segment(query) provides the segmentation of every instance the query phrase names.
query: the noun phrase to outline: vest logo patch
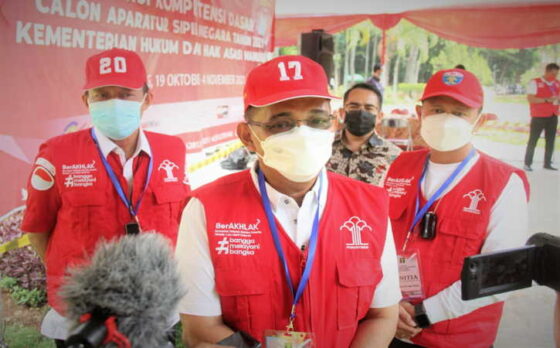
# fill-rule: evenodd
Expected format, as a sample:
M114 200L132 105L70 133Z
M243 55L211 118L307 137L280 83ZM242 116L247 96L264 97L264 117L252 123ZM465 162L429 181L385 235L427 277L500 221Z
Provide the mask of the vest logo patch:
M218 245L215 249L218 255L230 255L251 256L255 254L255 251L261 248L259 243L257 243L255 239L243 238L237 238L225 237L217 242Z
M215 227L214 234L218 236L250 237L253 234L261 234L259 227L261 220L257 218L255 223L251 223L231 222L228 223L216 222Z
M476 189L464 195L463 194L463 198L470 198L470 202L469 206L465 207L463 207L463 211L466 212L474 214L480 215L480 210L478 209L478 205L481 200L486 200L486 198L483 192L479 189Z
M96 183L97 179L94 173L97 171L95 159L91 163L79 164L62 165L62 174L64 177L64 184L66 188L75 187L88 187L92 186Z
M164 182L177 182L178 178L174 176L173 170L178 168L180 167L173 162L167 159L163 160L158 167L158 170L164 170L166 175L165 179L164 177Z
M408 190L407 187L412 185L412 181L416 178L413 176L409 178L401 178L387 177L385 183L388 194L390 198L400 198L406 194Z
M31 186L36 190L40 191L44 191L48 190L54 186L55 181L54 177L56 172L55 166L44 158L38 157L35 163L36 165L32 173L31 180Z
M338 229L349 231L351 235L352 241L351 243L346 243L346 249L369 249L369 244L362 242L361 234L363 230L368 229L371 231L372 229L365 221L356 216L353 216L342 224L342 226Z

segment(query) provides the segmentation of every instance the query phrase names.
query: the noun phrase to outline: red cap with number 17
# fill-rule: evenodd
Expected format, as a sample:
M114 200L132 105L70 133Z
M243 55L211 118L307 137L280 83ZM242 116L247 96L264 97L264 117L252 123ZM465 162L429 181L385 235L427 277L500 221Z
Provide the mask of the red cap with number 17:
M253 69L247 77L244 92L244 100L245 110L250 106L261 107L292 99L308 97L313 97L329 99L337 98L329 94L328 87L327 77L322 66L311 59L301 56L290 55L278 57L262 64Z
M127 50L114 48L110 50L104 51L88 58L86 65L86 82L83 89L89 89L107 86L118 86L133 89L141 89L147 81L146 72L144 65L140 57L135 52Z

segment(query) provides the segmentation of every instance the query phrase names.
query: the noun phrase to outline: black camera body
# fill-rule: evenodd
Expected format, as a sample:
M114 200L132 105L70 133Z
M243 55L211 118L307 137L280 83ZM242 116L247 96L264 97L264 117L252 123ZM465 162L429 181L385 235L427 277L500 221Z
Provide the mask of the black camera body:
M527 240L527 246L515 249L473 256L465 258L461 275L462 285L462 299L467 300L530 287L533 281L560 292L560 238L544 233L537 233Z

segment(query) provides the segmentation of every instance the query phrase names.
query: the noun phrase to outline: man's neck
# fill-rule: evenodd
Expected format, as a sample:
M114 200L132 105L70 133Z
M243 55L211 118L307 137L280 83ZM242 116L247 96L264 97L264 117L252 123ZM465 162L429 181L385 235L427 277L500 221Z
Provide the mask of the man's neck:
M131 135L126 138L119 140L115 140L111 139L112 141L124 151L126 159L127 160L131 158L136 150L139 139L139 129L136 129Z
M468 143L468 144L456 150L443 152L432 149L430 151L430 161L434 163L445 164L458 163L466 158L473 147L472 143Z
M267 166L259 158L259 168L263 173L267 183L271 186L277 191L283 194L287 195L291 197L297 202L298 206L302 204L305 194L311 190L317 178L316 177L309 181L300 183L291 181L287 179L276 170Z
M344 142L346 146L350 151L355 152L359 150L365 143L367 143L375 131L374 129L370 132L366 134L361 136L357 136L352 134L346 129L345 128L342 132L342 139Z

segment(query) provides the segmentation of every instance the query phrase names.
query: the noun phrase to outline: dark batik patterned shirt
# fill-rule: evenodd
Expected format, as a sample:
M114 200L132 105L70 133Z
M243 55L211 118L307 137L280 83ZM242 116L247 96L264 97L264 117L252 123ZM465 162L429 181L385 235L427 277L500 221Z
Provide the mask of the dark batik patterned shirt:
M327 169L345 176L375 185L379 186L383 186L387 171L390 165L400 153L402 150L397 146L374 133L366 143L362 145L358 151L353 152L347 148L343 140L342 131L338 131L333 144L333 152L329 161L326 165Z

